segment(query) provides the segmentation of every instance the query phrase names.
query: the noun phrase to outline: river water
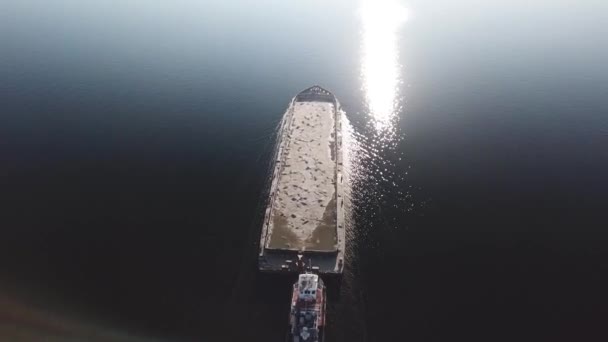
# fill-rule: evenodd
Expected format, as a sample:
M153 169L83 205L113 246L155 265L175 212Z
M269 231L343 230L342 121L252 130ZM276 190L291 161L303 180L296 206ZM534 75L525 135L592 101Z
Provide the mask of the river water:
M301 90L317 83L336 94L348 119L352 214L348 235L348 258L342 286L330 289L328 341L539 341L606 340L608 243L606 210L608 206L608 61L608 5L603 1L319 1L83 1L63 0L52 2L26 0L0 2L0 302L18 303L0 310L0 334L36 334L85 340L108 331L116 338L167 341L281 341L285 332L292 278L259 276L255 270L260 218L275 130L290 99Z

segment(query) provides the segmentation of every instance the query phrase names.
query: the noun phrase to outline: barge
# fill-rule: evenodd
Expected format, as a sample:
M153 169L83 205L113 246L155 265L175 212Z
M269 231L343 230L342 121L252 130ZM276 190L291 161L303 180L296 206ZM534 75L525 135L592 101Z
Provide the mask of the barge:
M321 274L341 275L344 265L345 237L343 179L342 128L340 106L335 96L330 92L318 86L313 86L297 94L291 101L283 117L279 128L270 188L263 222L258 259L259 270L263 272L274 272L297 273L296 261L298 254L302 254L309 264L314 265L314 272Z

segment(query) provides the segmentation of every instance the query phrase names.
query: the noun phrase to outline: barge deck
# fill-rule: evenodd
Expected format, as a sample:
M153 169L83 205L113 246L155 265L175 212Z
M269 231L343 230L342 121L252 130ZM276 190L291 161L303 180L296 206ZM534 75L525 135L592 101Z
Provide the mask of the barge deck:
M342 184L342 137L339 104L334 95L319 86L314 86L303 91L293 98L283 118L280 128L268 204L265 214L260 244L259 267L261 271L295 272L293 261L299 251L317 268L319 273L340 274L343 267L345 236Z

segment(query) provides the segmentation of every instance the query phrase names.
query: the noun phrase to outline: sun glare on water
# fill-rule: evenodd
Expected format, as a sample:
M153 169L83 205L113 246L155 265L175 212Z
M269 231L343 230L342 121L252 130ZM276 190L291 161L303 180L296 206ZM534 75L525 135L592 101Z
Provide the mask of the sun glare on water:
M363 24L362 39L362 62L361 73L366 100L369 112L378 130L383 131L390 128L396 116L400 106L399 91L401 66L399 62L397 39L398 29L409 17L409 11L395 0L363 0L360 9L360 16Z

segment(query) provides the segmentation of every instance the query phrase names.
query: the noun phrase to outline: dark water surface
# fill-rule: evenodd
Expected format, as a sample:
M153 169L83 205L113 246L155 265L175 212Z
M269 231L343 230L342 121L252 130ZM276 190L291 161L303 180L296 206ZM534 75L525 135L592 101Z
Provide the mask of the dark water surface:
M0 3L0 278L1 298L24 302L22 310L40 310L97 331L114 331L161 341L281 341L286 327L291 278L262 277L255 272L260 213L275 129L291 97L310 85L319 84L335 92L352 124L351 138L353 223L349 232L349 259L341 289L331 289L329 341L603 341L607 339L608 297L608 65L608 5L603 1L426 1L357 3L353 1L77 1L54 1L5 1ZM5 305L0 310L0 336L11 328L62 337L72 333L32 323Z

